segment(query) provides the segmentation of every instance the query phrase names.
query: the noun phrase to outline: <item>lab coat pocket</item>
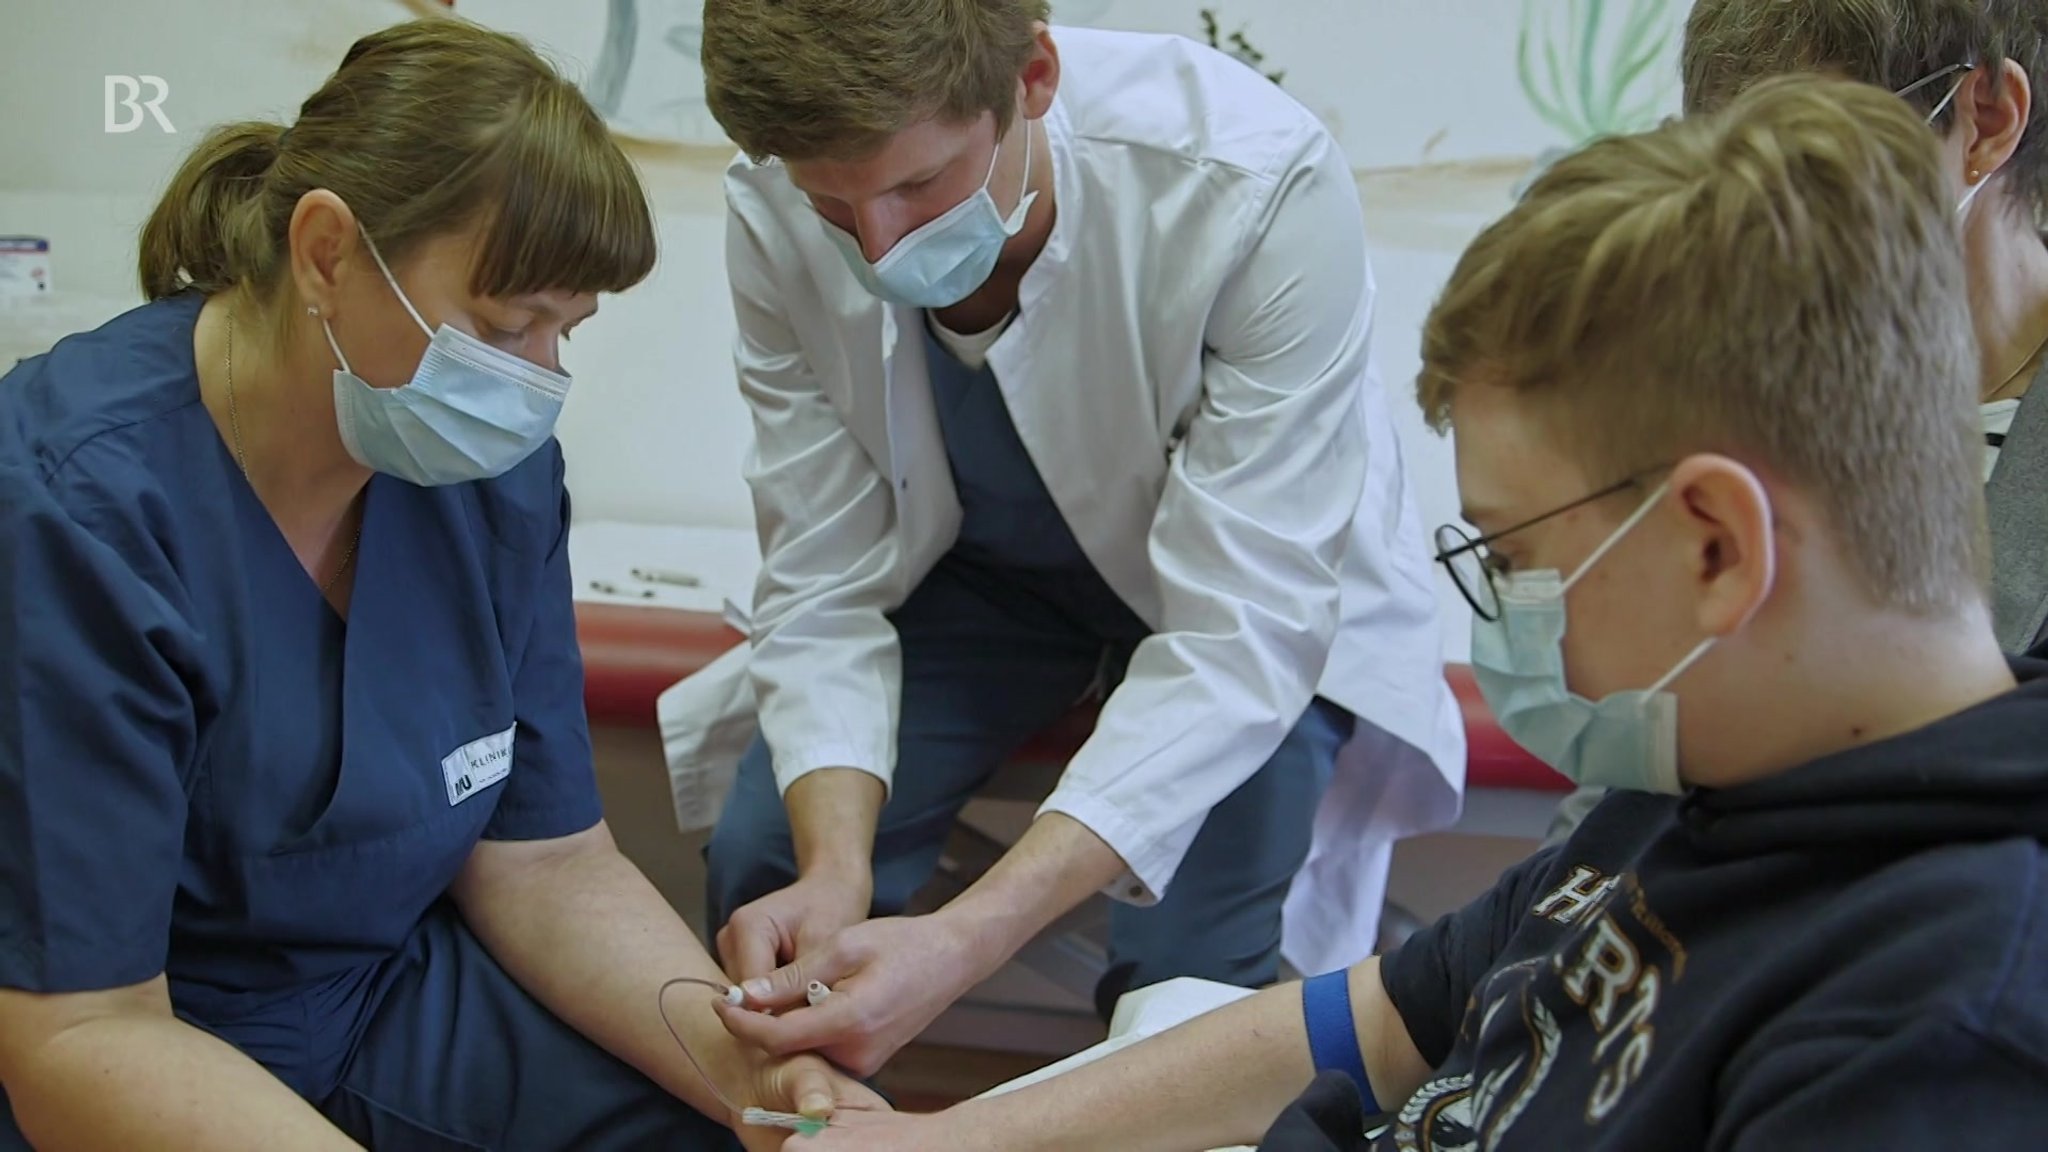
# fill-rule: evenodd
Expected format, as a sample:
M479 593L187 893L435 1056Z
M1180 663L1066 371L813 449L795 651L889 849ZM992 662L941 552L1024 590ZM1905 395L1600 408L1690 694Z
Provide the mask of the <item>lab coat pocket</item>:
M657 700L657 715L670 776L675 813L680 831L689 832L714 826L736 776L739 762L759 728L748 663L752 650L742 644L664 692Z

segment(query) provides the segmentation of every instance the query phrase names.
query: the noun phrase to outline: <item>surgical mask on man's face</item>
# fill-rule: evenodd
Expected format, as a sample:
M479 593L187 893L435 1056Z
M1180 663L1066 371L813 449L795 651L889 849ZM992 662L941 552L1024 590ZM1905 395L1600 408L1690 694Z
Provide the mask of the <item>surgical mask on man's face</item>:
M1021 230L1037 194L1029 189L1032 160L1031 123L1024 120L1021 131L1026 143L1024 174L1017 205L1007 218L1000 213L989 189L1001 151L999 139L981 188L950 210L901 238L878 262L868 262L856 237L820 217L820 223L853 274L871 294L891 303L926 309L946 308L964 301L989 280L1006 242Z
M1554 569L1511 573L1499 591L1497 620L1474 615L1471 660L1477 682L1500 727L1522 747L1576 783L1618 789L1674 794L1682 790L1677 754L1677 698L1665 689L1710 650L1715 640L1709 636L1647 690L1616 692L1596 702L1574 694L1567 685L1561 644L1566 631L1565 595L1588 571L1652 510L1669 487L1661 484L1567 579Z

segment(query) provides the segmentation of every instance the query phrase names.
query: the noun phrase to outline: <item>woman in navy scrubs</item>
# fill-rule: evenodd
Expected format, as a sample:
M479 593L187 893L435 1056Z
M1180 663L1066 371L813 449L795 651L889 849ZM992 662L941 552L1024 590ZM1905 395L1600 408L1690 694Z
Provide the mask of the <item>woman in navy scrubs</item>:
M568 384L556 355L569 330L652 268L654 232L638 178L580 95L518 41L453 20L429 20L365 37L289 128L246 123L216 131L184 164L143 233L140 274L150 303L21 365L0 381L0 1096L0 1148L703 1149L780 1147L785 1131L744 1129L687 1061L656 1007L670 976L724 980L689 930L615 846L599 815L573 623L562 456L551 432ZM700 987L668 994L677 1032L735 1105L818 1112L873 1099L814 1059L778 1063L731 1040Z

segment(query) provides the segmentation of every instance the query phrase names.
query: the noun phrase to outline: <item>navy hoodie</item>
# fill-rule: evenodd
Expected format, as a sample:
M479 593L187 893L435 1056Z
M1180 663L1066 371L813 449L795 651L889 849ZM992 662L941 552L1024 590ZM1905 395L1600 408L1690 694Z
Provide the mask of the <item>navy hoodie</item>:
M2048 663L2023 660L2018 690L1904 736L1827 757L1762 782L1675 798L1617 792L1592 813L1570 840L1515 867L1485 896L1420 933L1382 963L1383 983L1420 1052L1437 1072L1389 1117L1366 1118L1347 1080L1324 1077L1282 1117L1260 1147L1270 1152L1568 1149L2048 1149L2048 851Z

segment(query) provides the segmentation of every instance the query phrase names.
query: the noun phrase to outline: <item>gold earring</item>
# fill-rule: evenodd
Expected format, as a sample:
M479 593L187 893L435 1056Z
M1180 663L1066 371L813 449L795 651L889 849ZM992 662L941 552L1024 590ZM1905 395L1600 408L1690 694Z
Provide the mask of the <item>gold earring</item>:
M1981 179L1981 170L1973 168L1968 172L1968 179L1970 183L1975 183Z

